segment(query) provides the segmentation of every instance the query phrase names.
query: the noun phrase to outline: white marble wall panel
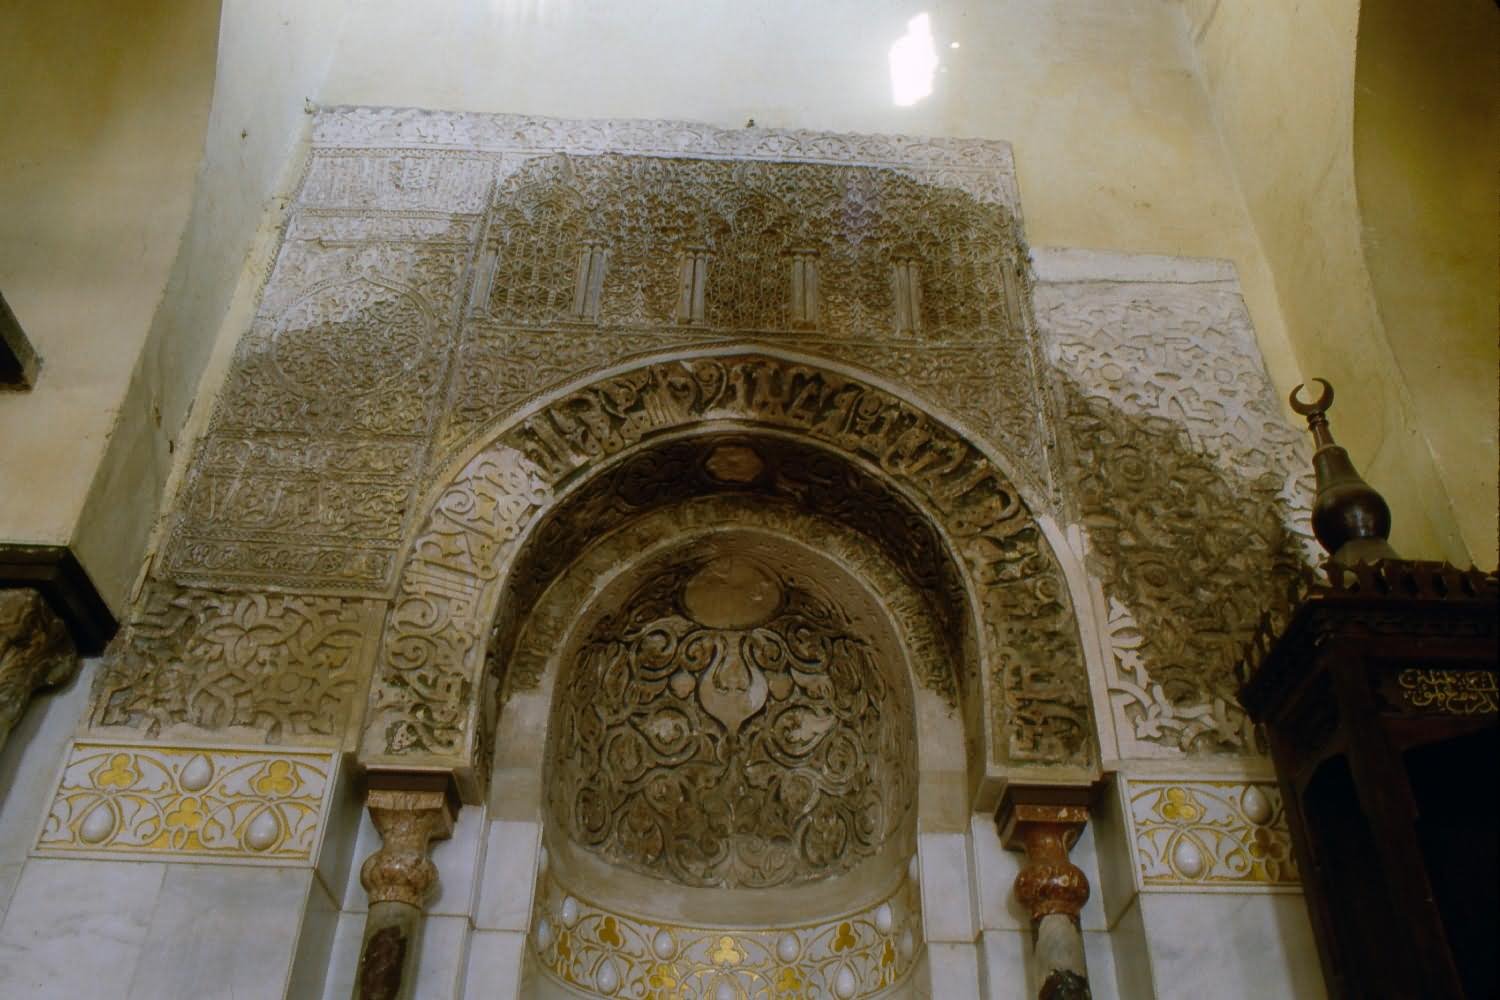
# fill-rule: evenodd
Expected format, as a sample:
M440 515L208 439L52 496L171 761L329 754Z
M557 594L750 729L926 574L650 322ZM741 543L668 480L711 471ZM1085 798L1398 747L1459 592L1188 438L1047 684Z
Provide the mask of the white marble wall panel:
M1136 869L1134 853L1131 847L1130 830L1126 812L1124 778L1116 775L1091 807L1089 823L1098 877L1096 882L1091 876L1092 896L1096 899L1103 913L1105 929L1113 929L1134 900L1136 892Z
M368 822L364 796L357 785L351 767L339 766L327 808L326 829L315 862L315 871L318 879L338 911L349 883L353 881L358 889L358 870L365 856L357 853L360 846L361 825ZM376 833L371 826L370 835Z
M427 911L432 916L461 916L467 919L474 912L487 840L485 834L487 826L484 807L466 806L460 810L450 837L433 845L432 859L438 870L438 886L428 904Z
M260 869L222 866L169 864L129 990L129 1000L198 1000L205 997L232 997L236 1000L280 1000L285 996L304 908L314 878L308 869ZM99 980L98 988L117 980Z
M516 931L477 930L470 936L464 1000L510 1000L519 996L525 959L525 933Z
M416 971L415 996L424 1000L456 1000L461 996L466 971L470 931L469 918L458 916L428 916L424 922Z
M1020 852L1008 851L1002 845L992 818L975 814L971 824L971 833L980 925L984 930L1027 931L1030 925L1029 916L1013 892L1014 880L1020 869L1023 856Z
M1301 895L1141 893L1139 904L1155 996L1160 1000L1183 1000L1213 997L1217 1000L1256 1000L1267 996L1296 1000L1321 1000L1326 994L1305 903Z
M166 866L159 863L33 859L25 865L0 929L0 1000L47 1000L51 998L96 997L125 994L140 961L164 881Z
M1136 995L1145 1000L1150 994L1131 994L1120 992L1111 936L1108 932L1085 930L1083 936L1085 957L1092 1000L1132 1000Z
M919 877L926 940L930 942L948 942L972 944L977 937L978 921L974 903L974 880L970 862L969 837L964 833L923 832L918 835Z
M478 906L474 921L476 928L524 932L528 930L537 877L541 827L535 821L497 820L488 824L487 839Z
M2 923L11 897L23 869L23 863L6 863L0 865L0 923Z
M287 998L322 998L335 958L333 950L340 915L336 901L319 877L314 878L309 889L306 907L297 942L287 994Z
M352 994L357 973L360 946L364 929L365 913L340 913L337 918L330 950L330 956L322 994L323 1000L348 1000Z
M937 943L929 941L927 954L930 971L930 996L936 1000L967 1000L981 997L980 988L979 945L975 944Z
M981 948L982 996L987 1000L1029 1000L1033 996L1030 986L1030 955L1033 947L1031 933L1021 930L987 930L982 933Z
M1138 898L1131 898L1109 934L1117 989L1120 1000L1150 1000L1155 997L1150 958ZM1087 951L1086 939L1086 960L1092 960L1092 952Z

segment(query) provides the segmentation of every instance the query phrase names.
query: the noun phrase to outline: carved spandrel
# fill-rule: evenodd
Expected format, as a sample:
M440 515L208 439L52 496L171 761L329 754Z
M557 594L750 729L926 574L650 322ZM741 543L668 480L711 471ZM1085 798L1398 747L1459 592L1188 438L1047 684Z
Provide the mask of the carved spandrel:
M326 597L202 590L152 582L147 586L122 634L108 650L93 693L90 726L96 731L127 728L153 738L169 732L260 737L268 742L341 743L355 698L369 670L383 604L377 601Z
M239 344L205 436L193 457L163 555L163 568L180 582L378 591L395 571L395 550L425 470L445 391L467 248L375 241L364 243L284 242L256 320Z

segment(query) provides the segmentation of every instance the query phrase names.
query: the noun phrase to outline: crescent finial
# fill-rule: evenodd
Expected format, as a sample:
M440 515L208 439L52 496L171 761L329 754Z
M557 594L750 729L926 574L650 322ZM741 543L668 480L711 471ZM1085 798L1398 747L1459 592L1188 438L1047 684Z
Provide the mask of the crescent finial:
M1313 401L1309 403L1301 401L1299 395L1305 384L1300 384L1293 389L1290 395L1289 400L1292 409L1299 414L1305 416L1312 416L1326 412L1331 406L1334 396L1333 388L1329 382L1321 378L1313 378L1312 381L1320 384L1322 388L1318 397Z

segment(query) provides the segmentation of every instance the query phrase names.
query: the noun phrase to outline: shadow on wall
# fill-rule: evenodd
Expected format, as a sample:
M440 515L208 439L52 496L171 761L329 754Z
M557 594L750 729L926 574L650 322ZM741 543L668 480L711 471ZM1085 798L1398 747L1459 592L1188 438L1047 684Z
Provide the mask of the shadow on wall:
M1132 726L1134 738L1194 754L1242 753L1261 749L1255 728L1238 703L1236 667L1263 613L1284 614L1313 573L1308 561L1310 532L1298 534L1310 493L1294 508L1286 482L1272 471L1253 477L1227 470L1225 460L1195 447L1183 427L1161 416L1129 414L1062 374L1057 381L1070 507L1089 535L1088 569L1103 587L1108 609L1105 643L1110 660L1110 696Z

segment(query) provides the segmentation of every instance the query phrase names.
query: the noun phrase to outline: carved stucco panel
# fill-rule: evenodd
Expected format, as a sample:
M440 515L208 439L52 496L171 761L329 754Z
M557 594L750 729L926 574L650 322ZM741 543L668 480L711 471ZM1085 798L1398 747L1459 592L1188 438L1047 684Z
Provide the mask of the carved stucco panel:
M916 797L911 705L889 645L865 634L832 594L804 572L763 560L764 539L724 551L700 542L645 578L617 605L606 605L571 654L560 682L550 792L553 812L576 843L616 864L686 886L763 888L833 877L874 856L902 827Z
M372 686L365 726L365 750L391 755L422 754L453 761L473 755L481 706L477 696L483 668L483 617L495 610L495 590L524 527L553 499L551 484L540 469L517 450L503 445L477 455L439 496L411 550L385 630L377 682Z
M1089 764L1095 753L1079 639L1064 578L1046 541L1015 487L976 447L899 398L843 375L768 355L729 355L659 363L614 375L562 396L506 431L471 463L503 466L506 503L516 520L466 516L456 529L443 508L483 509L488 501L474 491L487 477L465 473L449 488L416 542L382 646L405 653L381 656L362 745L366 761L383 763L419 755L472 767L481 740L472 693L481 676L482 640L498 601L492 579L514 552L510 538L550 500L550 491L655 433L714 419L744 420L803 435L872 466L924 508L952 543L979 607L984 662L990 665L996 758L1014 762Z
M427 149L513 153L568 152L577 155L616 153L732 160L796 161L890 167L907 170L980 199L1005 206L1013 215L1020 215L1010 144L996 140L839 133L775 129L725 129L695 122L620 119L570 120L530 116L435 112L412 109L344 107L322 109L314 119L313 144L319 148L359 150L423 148Z
M327 109L317 116L313 153L253 327L240 346L163 553L167 575L182 582L270 586L375 596L394 586L393 536L410 537L413 502L431 474L476 435L535 394L627 358L739 336L746 327L795 340L807 350L881 369L931 395L1016 458L1012 473L1032 498L1049 498L1038 377L1027 360L1018 213L1009 147L1000 142L721 129L684 123L562 120L363 109ZM700 242L713 258L706 325L680 330L672 312L680 253ZM791 330L785 316L788 252L811 253L821 273L821 310L809 329ZM919 260L925 327L916 337L893 328L889 261ZM587 246L601 247L603 308L590 325L570 325L577 255ZM541 314L496 307L540 280L524 303L547 303ZM649 287L655 305L635 301Z
M1108 687L1123 756L1257 751L1253 727L1238 703L1234 664L1264 610L1281 606L1305 575L1316 550L1307 528L1311 496L1306 455L1296 434L1283 418L1232 275L1196 262L1174 262L1180 275L1107 273L1128 256L1094 255L1099 274L1074 269L1065 280L1039 280L1034 293L1038 322L1054 371L1062 423L1064 479L1070 512L1086 529L1089 568L1100 585Z
M65 622L53 611L39 590L28 588L0 588L0 747L4 746L10 733L25 711L34 693L43 688L66 683L76 672L80 662Z
M395 570L394 560L427 459L447 384L468 247L377 242L330 243L319 238L285 241L252 327L241 340L209 425L191 463L163 555L164 574L181 582L291 587L374 593L387 586Z
M341 746L373 659L385 602L305 595L206 590L153 582L147 585L122 633L108 649L93 691L89 727L95 733L133 732L137 738L212 734L216 737Z

